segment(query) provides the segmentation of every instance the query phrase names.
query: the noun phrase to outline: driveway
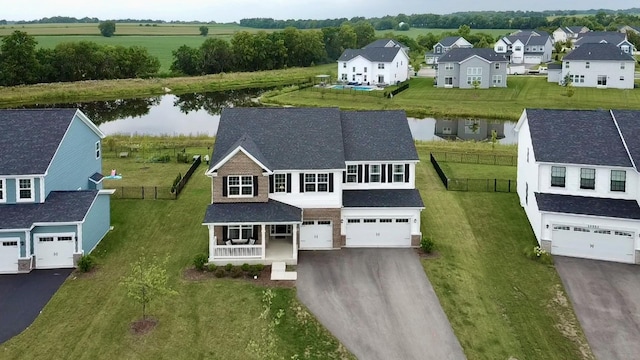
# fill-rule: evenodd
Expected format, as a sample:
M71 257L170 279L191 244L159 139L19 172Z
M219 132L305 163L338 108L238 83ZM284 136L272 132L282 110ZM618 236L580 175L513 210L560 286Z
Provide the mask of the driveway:
M35 270L27 274L0 275L0 344L19 334L27 328L35 319L39 314L43 308L73 270L74 269L55 269L51 270Z
M640 297L640 266L592 260L554 256L554 262L566 290L572 302L577 316L593 352L596 357L601 360L630 359L638 358L640 351Z
M299 298L331 333L335 336L359 359L404 359L465 359L462 349L441 306L435 293L425 274L418 257L413 249L344 249L337 251L299 252L297 292Z

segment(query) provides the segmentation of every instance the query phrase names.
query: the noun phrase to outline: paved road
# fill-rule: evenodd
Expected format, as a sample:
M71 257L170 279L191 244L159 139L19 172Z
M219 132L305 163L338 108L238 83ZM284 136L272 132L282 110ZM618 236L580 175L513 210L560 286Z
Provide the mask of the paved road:
M599 360L636 359L640 356L640 266L592 260L563 257L554 257L555 265L571 300L575 311L594 354Z
M465 359L462 349L414 251L410 249L343 249L338 251L301 252L298 267L297 293L299 298L311 311L357 358L362 360L379 359L383 360L396 359L410 360L415 359Z
M35 270L30 273L26 274L0 275L0 344L19 334L29 326L35 319L43 308L73 270L74 269L57 269L53 270Z

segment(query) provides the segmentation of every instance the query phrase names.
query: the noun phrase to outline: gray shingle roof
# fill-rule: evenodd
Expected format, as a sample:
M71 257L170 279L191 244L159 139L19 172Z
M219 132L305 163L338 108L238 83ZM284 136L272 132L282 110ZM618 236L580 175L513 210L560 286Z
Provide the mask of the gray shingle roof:
M383 160L419 160L413 139L407 120L405 112L398 110L388 111L342 111L342 134L344 141L345 160L350 161Z
M97 172L95 173L89 177L90 180L95 183L98 183L104 179L104 175L103 175L100 173Z
M361 56L370 61L377 62L391 62L395 57L401 50L401 48L395 47L369 47L371 48L355 49L347 49L343 52L338 61L348 61L359 56Z
M254 158L262 164L269 169L271 169L269 162L259 149L253 140L247 135L243 135L238 141L228 148L226 153L221 154L221 158L225 157L239 147L241 147L251 154Z
M384 39L380 39L366 45L364 48L378 48L387 46L388 43L391 42L397 47L403 48L407 48L407 46L393 39L386 38Z
M551 63L547 65L549 71L550 70L561 70L562 68L562 64L555 63Z
M565 195L541 193L535 193L538 207L540 211L562 213L598 216L614 218L635 219L640 219L640 207L635 200L616 199Z
M273 170L312 169L340 169L345 167L340 114L340 110L336 108L227 108L222 111L216 139L211 160L211 168L228 154L241 138L248 136L252 141Z
M518 33L517 35L513 35L506 37L510 43L514 43L516 40L520 40L525 46L532 45L545 45L550 36L545 32L541 32L544 34L538 35Z
M55 153L75 114L75 109L24 109L22 110L0 110L0 175L29 175L44 174L48 167Z
M624 61L631 61L636 62L632 55L624 52L614 44L608 43L586 43L576 48L565 56L562 60L581 60Z
M621 133L636 167L640 167L640 111L636 110L616 110L612 111Z
M457 40L461 38L460 36L449 36L451 37L446 37L437 42L446 47L449 47L453 45Z
M631 167L631 163L617 129L609 112L605 110L560 110L538 109L526 109L534 152L537 161L544 162L612 166Z
M506 57L502 54L496 53L493 49L483 48L452 48L439 58L439 63L454 62L461 62L473 56L477 56L491 62L499 61L500 62L505 62L507 61Z
M626 36L624 33L608 31L592 31L579 34L579 36L574 45L578 47L583 44L590 43L595 43L606 42L612 44L617 45L626 40Z
M29 228L35 223L77 222L83 220L99 191L91 190L85 190L83 191L53 191L47 197L44 203L30 204L8 204L0 205L0 229L22 229Z
M294 206L270 199L268 202L254 203L215 203L208 206L205 215L203 222L205 224L218 223L263 223L302 222L302 210Z
M345 208L378 207L400 207L423 208L424 204L417 189L381 189L377 190L347 190L343 191L343 205Z

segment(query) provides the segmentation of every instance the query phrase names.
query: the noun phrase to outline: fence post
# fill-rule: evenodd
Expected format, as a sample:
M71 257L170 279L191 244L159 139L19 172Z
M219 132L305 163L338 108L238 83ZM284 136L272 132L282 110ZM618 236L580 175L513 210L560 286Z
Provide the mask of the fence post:
M477 164L479 164L479 154L477 154Z
M142 186L141 189L141 199L144 199L145 197L144 190L144 186Z
M497 179L494 179L494 192L497 192Z
M508 191L510 194L511 190L511 181L509 178L508 185Z

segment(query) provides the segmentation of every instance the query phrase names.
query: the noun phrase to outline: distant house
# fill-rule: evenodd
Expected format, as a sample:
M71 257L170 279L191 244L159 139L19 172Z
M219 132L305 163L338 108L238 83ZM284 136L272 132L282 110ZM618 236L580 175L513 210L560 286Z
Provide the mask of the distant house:
M551 61L552 47L553 49L551 38L546 32L528 30L530 31L521 31L517 32L513 35L503 37L494 44L494 50L498 53L506 56L510 63L515 64L538 64Z
M500 87L507 87L507 66L508 62L504 55L499 54L491 49L481 48L452 48L439 59L439 63L437 71L437 87L452 88L474 88L477 83L479 88Z
M619 32L626 33L632 32L638 34L640 34L640 26L633 26L625 25L618 28Z
M496 131L496 139L502 139L505 137L504 132L504 122L502 121L491 122L481 119L437 119L436 121L434 134L439 137L446 140L463 140L484 141L492 138L492 131Z
M442 55L448 51L453 48L473 48L472 44L462 37L458 36L452 36L444 38L434 45L432 51L425 53L425 62L430 65L437 64L439 59Z
M554 43L559 42L564 42L567 40L573 40L578 38L579 34L585 33L590 31L589 27L583 26L561 26L556 29L552 34L553 40Z
M589 32L581 34L578 39L574 43L574 48L577 48L584 44L601 43L607 43L612 44L616 46L621 50L626 53L632 54L635 50L634 45L628 41L626 33L609 31L607 32Z
M409 58L408 54L409 48L402 44L392 39L381 39L370 44L361 49L348 49L344 51L338 60L338 79L344 82L375 85L383 85L394 84L405 81L409 78Z
M631 89L634 87L634 76L635 60L633 56L623 51L615 45L608 43L586 43L575 49L565 56L563 59L561 75L559 81L561 82L568 76L572 83L575 87L593 87L608 88Z

